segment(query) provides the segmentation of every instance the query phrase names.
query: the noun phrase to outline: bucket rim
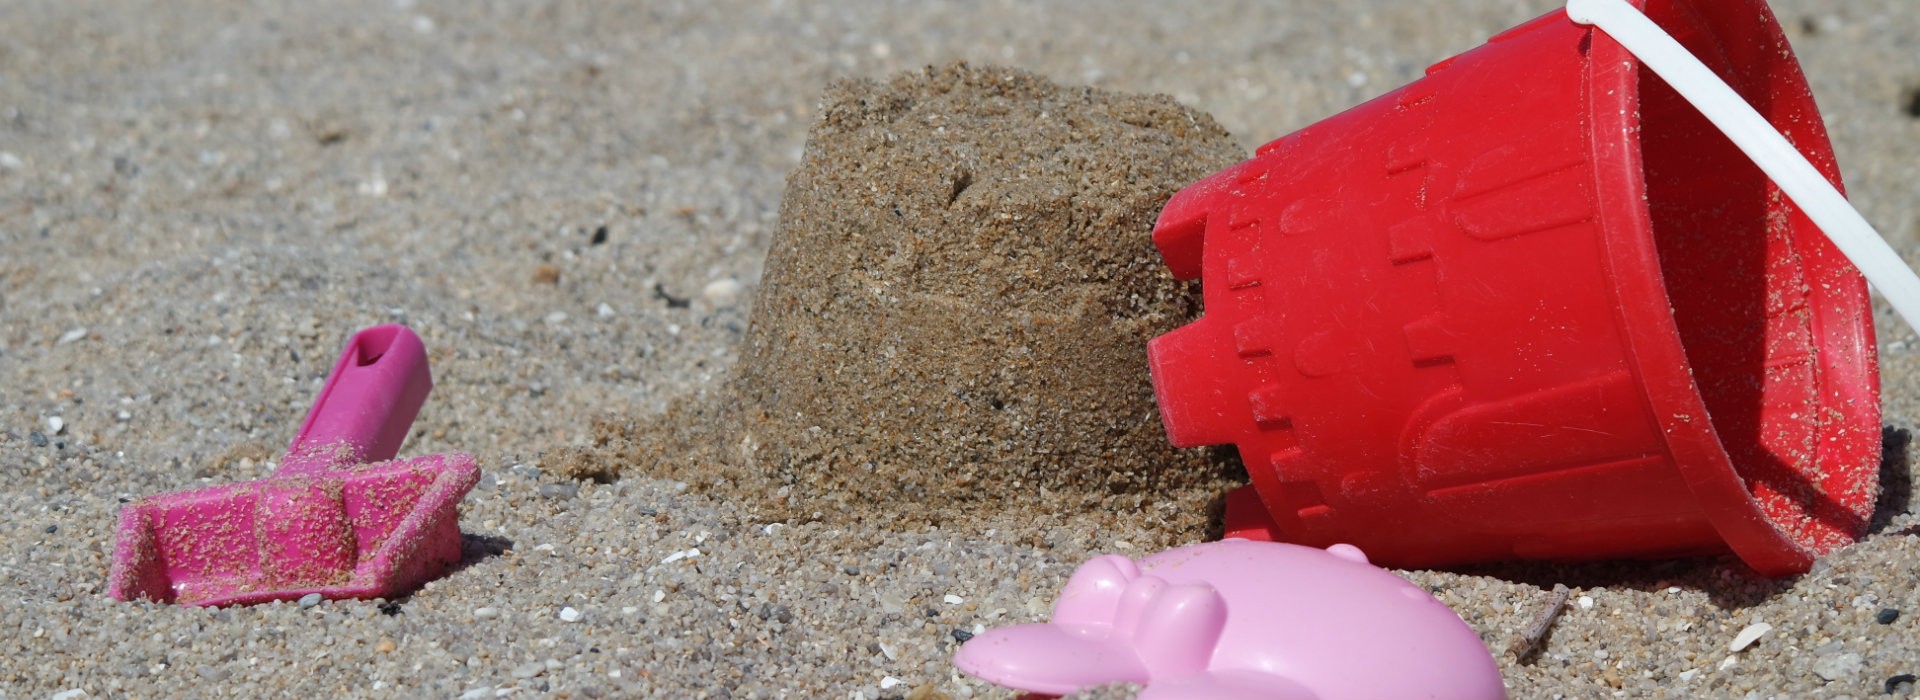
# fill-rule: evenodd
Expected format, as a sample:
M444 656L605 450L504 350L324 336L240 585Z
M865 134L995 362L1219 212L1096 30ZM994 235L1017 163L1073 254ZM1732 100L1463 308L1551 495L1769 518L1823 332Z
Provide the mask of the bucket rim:
M1766 576L1805 573L1826 548L1799 539L1776 522L1755 497L1716 429L1671 309L1670 294L1657 250L1641 151L1640 62L1618 42L1596 28L1583 26L1591 53L1588 67L1589 135L1596 178L1597 214L1604 230L1626 232L1602 237L1605 261L1615 279L1616 310L1648 402L1676 466L1715 530L1740 559ZM1814 343L1822 349L1814 382L1821 409L1843 416L1822 426L1813 459L1825 467L1841 453L1854 454L1861 445L1832 444L1848 436L1859 442L1880 437L1878 366L1870 302L1863 277L1804 217L1796 217L1794 243L1814 249L1803 256L1801 267L1831 285L1810 285ZM1746 26L1714 26L1712 33L1747 32L1782 49L1773 68L1778 91L1769 121L1789 135L1837 187L1841 182L1832 149L1803 71L1772 11L1760 0L1732 0L1760 20ZM1629 0L1643 12L1651 0ZM1878 481L1875 470L1862 478Z

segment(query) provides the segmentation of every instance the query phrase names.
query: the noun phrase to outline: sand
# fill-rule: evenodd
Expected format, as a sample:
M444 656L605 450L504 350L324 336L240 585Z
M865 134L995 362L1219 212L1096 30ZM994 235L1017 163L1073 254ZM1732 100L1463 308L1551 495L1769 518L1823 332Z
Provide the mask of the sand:
M593 444L546 460L557 474L602 480L635 473L686 481L768 519L899 526L941 524L978 531L999 525L980 510L1087 512L1126 520L1150 504L1168 504L1186 520L1166 523L1154 545L1170 545L1204 532L1211 500L1246 477L1229 450L1175 450L1158 419L1143 348L1149 340L1197 317L1198 285L1174 280L1152 245L1150 231L1161 207L1180 187L1240 160L1244 155L1213 121L1170 100L1059 86L1023 71L951 64L898 75L886 82L842 81L829 88L802 163L790 177L741 359L717 395L689 399L656 416L602 420Z
M966 60L1125 93L1162 93L1216 120L1245 150L1411 79L1426 65L1552 7L1550 2L1156 3L980 5L961 15L922 5L715 3L530 7L444 2L77 4L28 0L0 5L0 513L0 689L9 697L336 696L1011 697L952 672L951 650L974 627L1040 619L1067 571L1098 551L1143 552L1189 514L1164 501L1129 519L973 504L982 523L772 522L711 487L631 474L606 484L551 476L542 460L591 443L595 419L648 416L719 395L740 356L783 194L829 84ZM1890 485L1871 536L1795 580L1759 580L1728 560L1498 567L1470 572L1408 572L1503 650L1557 582L1574 597L1534 664L1503 666L1513 697L1883 697L1889 679L1920 672L1920 519L1913 514L1908 437L1920 412L1914 333L1880 311ZM402 455L469 451L487 472L462 512L470 556L463 569L399 601L271 605L218 611L117 603L101 598L119 499L265 476L272 469L340 346L356 328L395 320L414 326L430 348L437 385ZM1821 103L1854 199L1910 259L1920 259L1920 120L1911 112L1920 81L1909 44L1920 23L1903 0L1777 1ZM1755 621L1773 628L1739 653L1728 644Z

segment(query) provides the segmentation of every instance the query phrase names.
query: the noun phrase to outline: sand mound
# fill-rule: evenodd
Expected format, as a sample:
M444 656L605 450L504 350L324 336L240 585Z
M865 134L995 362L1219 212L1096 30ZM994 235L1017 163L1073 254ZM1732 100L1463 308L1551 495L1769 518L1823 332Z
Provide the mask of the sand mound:
M1134 96L1056 85L1029 73L961 64L897 76L888 82L848 81L831 87L799 169L790 176L742 359L718 399L682 403L650 422L603 422L594 445L545 460L563 474L603 479L636 470L758 497L770 516L831 517L846 514L943 520L955 506L1041 504L1055 510L1100 505L1129 510L1154 502L1205 503L1233 469L1217 455L1168 447L1155 407L1143 353L1147 340L1189 321L1199 311L1196 289L1167 275L1148 233L1159 209L1178 188L1243 157L1231 139L1212 119L1161 96Z

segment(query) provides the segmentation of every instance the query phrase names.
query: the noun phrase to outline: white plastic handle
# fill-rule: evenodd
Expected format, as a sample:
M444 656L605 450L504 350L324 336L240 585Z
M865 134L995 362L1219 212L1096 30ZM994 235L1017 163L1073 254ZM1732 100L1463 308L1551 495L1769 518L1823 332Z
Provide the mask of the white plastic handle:
M1735 144L1792 199L1885 298L1910 327L1920 332L1920 278L1818 170L1755 110L1731 88L1668 33L1625 0L1567 0L1567 14L1574 22L1596 26L1611 36L1687 100Z

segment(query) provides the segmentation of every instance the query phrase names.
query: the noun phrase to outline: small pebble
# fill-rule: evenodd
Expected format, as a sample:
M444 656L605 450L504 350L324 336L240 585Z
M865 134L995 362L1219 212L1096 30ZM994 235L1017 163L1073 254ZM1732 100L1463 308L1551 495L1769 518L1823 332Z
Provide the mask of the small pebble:
M469 690L458 696L462 700L479 700L482 698L490 698L495 697L495 688L491 686L484 686Z
M74 700L89 697L88 693L83 689L68 689L49 696L50 700ZM11 154L0 153L0 156L10 156Z
M1577 603L1582 610L1588 610L1592 609L1594 605L1594 601L1591 597L1584 595L1577 597Z
M1888 625L1898 620L1900 613L1899 609L1891 608L1887 608L1879 611L1875 617L1876 622L1883 625Z
M56 345L65 345L85 338L89 332L87 328L81 327L66 332L57 339Z
M943 599L945 603L952 605L957 605L962 604L966 601L960 596L952 594L946 594Z
M551 483L541 485L538 490L540 497L556 500L564 500L571 499L577 496L580 487L573 483Z
M951 635L957 642L964 643L973 638L974 634L967 630L957 628L951 631Z
M56 436L64 433L65 424L64 419L59 416L51 416L46 419L47 433Z
M383 614L389 616L394 616L398 615L403 611L401 604L397 601L386 601L378 604L377 609Z
M324 597L318 593L310 593L298 599L297 604L301 609L311 608L319 604Z
M559 283L561 275L559 268L551 264L545 263L536 266L531 279L537 284L556 285Z
M744 287L739 281L729 278L725 278L709 282L703 290L703 296L716 307L728 307L734 305L738 300Z
M1884 693L1890 695L1909 693L1914 690L1916 683L1920 681L1915 674L1899 674L1887 678L1884 684Z
M1836 14L1824 14L1822 15L1803 18L1802 25L1810 34L1829 34L1845 29L1845 21Z
M22 170L26 164L17 156L10 152L0 151L0 168L12 171ZM63 696L70 697L79 697L72 695L67 695L67 693L63 693L53 697L57 699ZM77 692L84 696L84 691L66 691L69 693Z
M479 619L491 619L499 617L500 613L499 609L495 607L488 606L475 609L472 614Z
M1773 629L1773 625L1762 622L1750 625L1740 631L1729 645L1729 649L1734 652L1739 652L1747 648Z
M58 525L48 525L45 529L46 534L55 534L58 530Z
M36 447L46 447L49 443L49 439L45 434L38 431L33 431L29 433L29 439L32 445Z
M883 690L891 689L903 683L900 679L890 676L885 676L880 682L879 687Z
M582 612L572 607L564 607L559 613L559 617L562 621L570 623L577 622L582 618Z
M398 647L392 639L385 637L381 637L374 646L374 652L383 654L392 652Z
M1860 672L1864 666L1864 661L1862 655L1855 653L1846 653L1822 657L1813 665L1813 673L1822 679L1830 682L1850 678Z

